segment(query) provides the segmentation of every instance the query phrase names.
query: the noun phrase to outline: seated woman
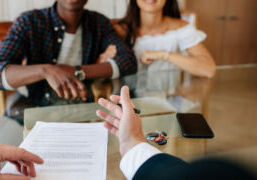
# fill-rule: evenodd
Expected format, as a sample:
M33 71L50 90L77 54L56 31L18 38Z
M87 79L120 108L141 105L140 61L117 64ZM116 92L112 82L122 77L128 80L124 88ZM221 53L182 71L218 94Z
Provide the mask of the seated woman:
M138 71L158 65L160 67L175 66L196 76L213 77L215 73L215 64L213 58L205 47L201 42L206 38L205 34L186 22L180 19L181 17L179 10L178 5L176 0L154 0L150 1L144 0L130 0L130 2L126 16L116 24L114 26L120 36L124 38L127 43L134 49L136 55L140 61L138 61L139 65ZM188 54L188 57L179 53L186 50Z
M130 0L126 16L114 24L114 27L118 34L133 48L138 61L138 71L147 71L148 77L146 81L140 79L138 84L141 88L146 87L149 89L154 88L164 88L164 84L169 84L170 91L173 91L175 83L179 81L177 77L167 77L168 73L153 73L159 71L172 71L174 68L177 72L179 68L196 76L206 77L210 78L214 76L216 68L214 61L209 52L201 42L206 38L206 34L198 30L193 26L182 20L178 6L177 0ZM170 75L175 76L176 73L171 73Z

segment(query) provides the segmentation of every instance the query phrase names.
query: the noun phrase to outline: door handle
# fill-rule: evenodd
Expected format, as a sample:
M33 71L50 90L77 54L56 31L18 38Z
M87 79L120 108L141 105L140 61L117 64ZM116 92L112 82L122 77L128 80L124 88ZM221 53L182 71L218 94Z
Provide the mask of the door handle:
M228 19L234 21L238 20L238 17L236 16L228 16Z
M221 16L217 17L218 20L225 21L226 20L226 16Z

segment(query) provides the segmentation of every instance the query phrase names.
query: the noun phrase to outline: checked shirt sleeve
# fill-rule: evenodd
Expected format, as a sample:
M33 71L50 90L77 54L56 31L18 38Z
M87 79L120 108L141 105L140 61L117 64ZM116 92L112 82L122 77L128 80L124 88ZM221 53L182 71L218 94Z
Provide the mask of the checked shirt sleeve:
M131 74L133 74L137 72L137 62L133 52L123 41L116 33L109 21L108 19L102 16L100 21L101 23L101 28L103 37L102 40L101 46L102 51L105 51L109 45L113 44L114 45L117 47L117 53L115 57L112 59L115 61L119 68L120 75L121 77L124 76Z
M24 59L25 53L28 47L28 29L29 31L28 21L27 17L24 15L22 15L15 21L9 32L6 36L4 40L0 42L0 89L4 90L2 79L2 73L7 64L21 64L21 61Z

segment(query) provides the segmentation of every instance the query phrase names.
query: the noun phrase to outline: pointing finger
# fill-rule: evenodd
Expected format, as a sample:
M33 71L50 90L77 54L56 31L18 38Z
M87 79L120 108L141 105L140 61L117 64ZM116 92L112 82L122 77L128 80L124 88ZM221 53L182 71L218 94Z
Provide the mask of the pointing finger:
M123 86L121 90L121 103L123 108L127 110L123 111L123 113L134 113L133 107L133 103L131 101L130 97L129 90L128 86Z

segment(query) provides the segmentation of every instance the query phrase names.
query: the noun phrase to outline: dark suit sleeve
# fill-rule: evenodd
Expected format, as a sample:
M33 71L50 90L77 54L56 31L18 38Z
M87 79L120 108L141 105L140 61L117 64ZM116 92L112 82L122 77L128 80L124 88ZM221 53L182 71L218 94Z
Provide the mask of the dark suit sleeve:
M138 170L135 175L133 179L135 180L150 179L160 179L164 180L166 179L170 179L173 169L180 168L187 166L187 163L180 159L170 155L162 153L163 154L158 154L152 157L143 164Z
M137 61L134 55L133 50L128 47L122 39L118 36L110 23L109 19L105 18L107 17L102 16L101 21L102 28L101 26L101 28L103 36L101 46L101 51L103 52L106 50L108 46L112 44L116 46L117 48L117 53L115 57L113 58L117 65L118 65L120 73L120 76L123 76L136 73L137 71Z
M138 170L135 175L133 179L136 180L142 180L149 179L153 180L157 179L164 180L168 180L172 179L177 180L204 180L208 179L209 180L226 179L249 180L253 180L257 178L248 171L238 165L224 160L214 159L206 159L193 162L189 164L173 156L166 154L159 154L154 156L145 162Z

